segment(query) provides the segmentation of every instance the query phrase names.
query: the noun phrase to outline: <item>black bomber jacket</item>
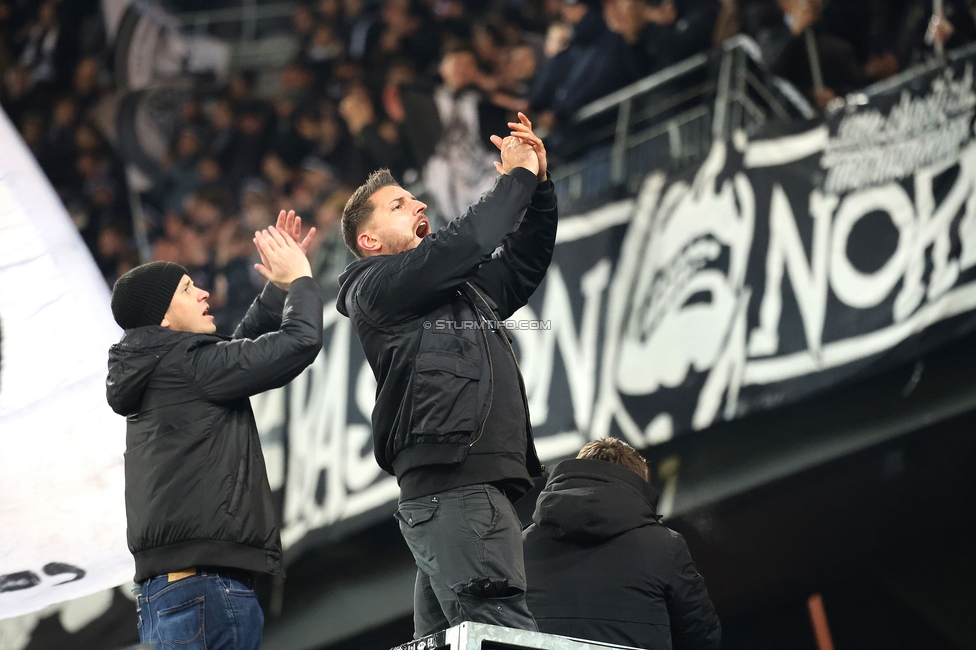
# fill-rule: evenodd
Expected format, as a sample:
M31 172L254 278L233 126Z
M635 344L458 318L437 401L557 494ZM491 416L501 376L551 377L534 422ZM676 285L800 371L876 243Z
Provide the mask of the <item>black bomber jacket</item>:
M493 387L492 363L485 329L459 327L458 323L480 323L482 314L493 313L496 321L504 321L527 302L544 277L554 250L557 222L556 196L550 179L539 184L535 175L525 168L519 168L499 177L494 186L463 214L438 231L424 238L415 249L395 255L367 257L354 261L339 278L341 286L336 309L350 318L378 384L372 418L374 454L380 468L398 477L418 466L460 464L479 438L492 403ZM522 374L518 376L527 419L527 468L531 476L543 475L532 438ZM511 339L505 331L512 355Z

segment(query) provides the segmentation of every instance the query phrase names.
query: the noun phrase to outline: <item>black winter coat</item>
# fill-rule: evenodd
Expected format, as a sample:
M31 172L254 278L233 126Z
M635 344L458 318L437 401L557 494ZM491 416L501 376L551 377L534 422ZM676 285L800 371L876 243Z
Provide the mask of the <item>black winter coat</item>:
M679 648L712 649L720 646L720 622L682 536L661 524L656 513L657 493L648 483L629 469L603 460L565 460L555 467L537 502L532 524L523 533L525 567L528 587L527 603L542 632L652 650Z
M192 567L214 565L282 575L280 536L257 429L248 397L287 384L313 362L322 346L323 308L317 285L310 277L295 280L287 294L269 284L253 304L231 339L149 326L126 330L120 342L110 348L106 398L116 412L127 417L125 464L125 493L128 547L135 557L135 581Z
M437 232L425 237L415 249L395 255L366 257L353 262L339 278L341 286L336 309L351 319L378 384L372 416L374 454L380 468L399 477L409 470L427 465L451 465L463 462L471 445L476 444L490 409L493 392L493 375L486 331L454 324L476 325L489 308L499 322L524 306L546 273L555 243L557 215L553 182L538 183L534 173L518 167L509 174L501 175L492 189L462 215ZM540 476L542 471L533 443L530 424L527 420L527 468L531 476ZM524 404L525 393L520 374L519 381Z

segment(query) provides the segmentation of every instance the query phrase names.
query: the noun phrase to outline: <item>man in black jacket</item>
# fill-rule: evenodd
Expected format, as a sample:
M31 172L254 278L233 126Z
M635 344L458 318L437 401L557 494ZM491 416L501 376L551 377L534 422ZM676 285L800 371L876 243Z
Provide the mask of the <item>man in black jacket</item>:
M467 620L532 630L537 628L525 604L525 580L520 540L521 526L511 502L526 493L542 470L533 444L523 383L509 336L501 324L525 303L544 277L554 248L557 216L554 189L546 174L545 150L524 115L519 123L509 123L514 136L492 140L501 150L498 181L467 212L436 233L430 233L424 205L398 186L388 173L378 172L350 198L343 215L343 230L347 245L359 258L341 276L337 309L351 319L378 383L372 418L374 453L379 466L397 477L401 492L397 520L418 565L414 617L416 638Z
M719 647L721 633L720 622L682 536L662 525L656 511L658 495L648 483L648 469L641 454L613 437L587 444L575 459L558 463L539 497L532 524L524 532L525 567L529 583L528 602L542 632L652 650L676 648L711 650Z
M248 397L288 383L314 361L322 345L322 303L305 254L309 239L299 244L300 219L281 213L277 226L254 236L263 262L255 266L269 281L230 339L217 336L207 303L208 293L194 286L184 267L160 261L137 267L119 279L113 290L112 311L125 335L110 351L106 398L115 411L127 417L125 488L128 545L135 558L135 581L139 586L140 640L156 647L195 647L226 650L258 650L261 640L264 618L251 586L255 571L283 575L280 537L258 433Z

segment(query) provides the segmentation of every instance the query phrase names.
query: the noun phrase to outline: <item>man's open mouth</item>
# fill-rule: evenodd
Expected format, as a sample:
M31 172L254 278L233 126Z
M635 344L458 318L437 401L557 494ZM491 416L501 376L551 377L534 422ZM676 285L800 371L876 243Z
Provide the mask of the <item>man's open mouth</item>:
M430 234L430 226L428 220L425 218L420 221L415 231L416 236L423 239L426 235Z
M209 305L207 305L204 310L203 315L205 316L209 315Z

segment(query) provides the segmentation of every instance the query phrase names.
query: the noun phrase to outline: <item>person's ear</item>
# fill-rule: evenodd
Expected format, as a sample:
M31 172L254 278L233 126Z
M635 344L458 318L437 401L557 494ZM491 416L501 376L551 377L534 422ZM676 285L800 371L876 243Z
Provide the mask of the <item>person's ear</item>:
M368 254L376 252L381 248L381 245L377 238L376 238L367 232L362 232L357 239L357 243L362 250Z

